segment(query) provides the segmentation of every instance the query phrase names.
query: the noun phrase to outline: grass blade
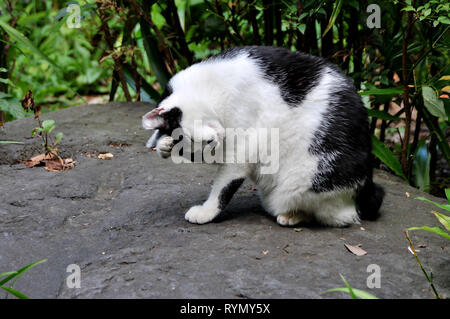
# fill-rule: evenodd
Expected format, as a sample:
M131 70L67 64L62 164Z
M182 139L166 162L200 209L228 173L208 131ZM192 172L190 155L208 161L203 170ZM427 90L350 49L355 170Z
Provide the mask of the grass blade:
M353 291L355 296L361 299L378 299L377 297L367 292L358 289L352 288L352 292ZM326 292L344 292L349 293L349 289L346 287L343 287L339 288L335 288L324 291Z
M347 287L349 293L352 298L353 299L357 299L357 298L353 290L349 284L343 276L344 275L340 274L341 279L343 280Z
M450 235L438 227L433 227L424 226L420 227L414 227L408 228L408 232L410 230L425 230L439 235L445 238L450 239Z
M13 272L8 276L4 279L0 281L0 286L2 286L17 276L20 276L28 270L37 265L43 263L47 261L47 259L43 259L28 265L22 268L17 271Z
M18 291L10 287L0 286L0 288L4 289L4 290L20 299L30 299L29 297Z
M326 35L328 31L332 28L341 10L343 2L343 0L338 0L338 1L334 3L332 14L331 14L329 22L323 34L322 33L322 38Z
M426 198L421 196L414 196L413 199L416 199L420 200L425 201L438 207L447 211L450 211L450 204L440 204Z

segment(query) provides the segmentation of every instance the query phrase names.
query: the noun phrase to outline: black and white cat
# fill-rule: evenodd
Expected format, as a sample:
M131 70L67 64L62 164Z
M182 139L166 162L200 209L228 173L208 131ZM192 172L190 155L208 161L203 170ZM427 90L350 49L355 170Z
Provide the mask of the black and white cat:
M162 100L157 108L143 116L142 124L144 128L156 130L148 142L147 147L155 146L161 157L169 157L175 142L171 135L174 129L181 128L186 137L196 140L224 143L226 128L275 128L279 129L278 170L271 174L262 174L262 163L222 163L208 199L203 205L191 207L184 216L189 222L201 224L210 222L224 209L246 177L256 184L265 210L275 216L279 225L293 225L313 219L325 225L334 226L344 226L360 222L360 219L375 219L384 197L383 189L372 182L371 147L367 112L350 79L324 59L280 48L252 46L230 49L180 72L171 79ZM194 135L194 121L201 121L200 134Z

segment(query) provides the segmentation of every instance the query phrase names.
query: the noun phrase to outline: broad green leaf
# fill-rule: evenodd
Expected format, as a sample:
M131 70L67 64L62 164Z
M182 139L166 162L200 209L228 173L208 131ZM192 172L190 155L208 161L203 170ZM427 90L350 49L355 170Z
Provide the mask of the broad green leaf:
M397 121L403 120L399 117L397 117L383 111L371 109L368 109L367 111L369 116L377 118L384 120L388 120Z
M407 229L410 230L425 230L431 232L432 232L448 239L450 239L450 235L441 229L442 228L437 227L433 227L424 226L420 227L412 227Z
M432 88L428 86L422 86L422 95L424 100L424 104L425 106L431 114L435 116L444 119L448 118L447 117L445 111L444 104L442 100L440 100L433 88Z
M10 114L15 118L17 119L25 117L25 112L21 104L17 99L13 98L10 98L6 99L0 99L0 110L6 112Z
M441 224L445 227L447 231L450 231L450 217L440 213L436 212L437 211L432 211L433 213L437 218Z
M299 26L298 24L298 29L301 34L305 34L304 33L306 29L306 24L300 24Z
M341 10L343 2L343 0L339 0L335 2L334 3L333 10L330 17L329 22L323 34L322 33L322 38L326 35L328 31L332 28Z
M447 198L449 205L450 203L450 188L446 188L448 189L445 189L446 198Z
M18 270L7 276L7 277L0 281L0 286L2 286L17 276L20 276L28 270L33 267L39 264L43 263L47 261L47 259L43 259L28 265Z
M447 211L450 211L450 204L440 204L438 203L421 196L416 196L412 198L420 200L425 201L434 205L438 207Z
M355 296L361 299L378 299L377 297L367 292L358 289L352 288L352 290ZM335 288L324 291L327 292L335 292L333 291L340 292L344 292L349 293L349 289L347 287L343 287L341 288Z
M2 286L0 286L1 289L3 289L9 293L15 296L20 299L30 299L29 297L18 291L10 287Z
M63 136L63 133L62 132L58 132L60 133L56 134L55 139L55 144L58 144L61 140Z
M372 136L372 151L374 155L378 158L399 176L403 178L406 182L408 180L407 179L404 174L400 163L396 156L387 147L380 141L374 136Z
M25 47L29 49L34 53L39 56L50 64L56 68L60 68L43 53L36 47L33 44L30 40L21 33L12 27L7 23L1 20L0 21L0 27L2 27L6 33L8 33L12 39L13 39Z
M45 132L50 133L55 127L55 121L53 120L46 120L42 122L42 127Z
M363 91L359 91L359 93L361 96L370 95L386 95L393 96L398 95L403 93L403 87L395 87L393 88L374 88L367 90Z

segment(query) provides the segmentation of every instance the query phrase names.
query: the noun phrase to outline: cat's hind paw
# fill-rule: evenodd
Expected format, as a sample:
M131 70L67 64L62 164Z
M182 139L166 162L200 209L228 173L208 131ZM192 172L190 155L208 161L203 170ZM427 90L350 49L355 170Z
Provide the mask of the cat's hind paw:
M286 226L293 226L298 224L304 220L301 214L297 213L287 213L285 214L281 214L277 216L277 222L279 225Z
M191 223L200 224L204 224L212 221L219 213L220 212L218 208L217 208L201 205L197 206L194 206L189 209L185 215L185 219Z

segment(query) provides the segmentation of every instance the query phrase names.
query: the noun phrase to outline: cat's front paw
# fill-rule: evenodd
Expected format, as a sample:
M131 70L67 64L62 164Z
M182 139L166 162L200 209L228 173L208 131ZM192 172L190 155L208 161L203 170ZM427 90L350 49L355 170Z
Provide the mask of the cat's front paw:
M185 215L185 219L191 223L200 224L204 224L212 221L218 214L220 212L218 208L209 207L209 206L200 205L198 206L194 206L189 209Z
M162 137L158 140L156 148L158 153L162 158L166 158L170 157L172 149L174 145L174 139L170 136L166 136Z

